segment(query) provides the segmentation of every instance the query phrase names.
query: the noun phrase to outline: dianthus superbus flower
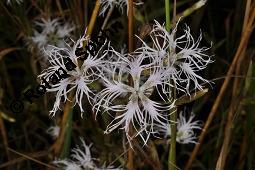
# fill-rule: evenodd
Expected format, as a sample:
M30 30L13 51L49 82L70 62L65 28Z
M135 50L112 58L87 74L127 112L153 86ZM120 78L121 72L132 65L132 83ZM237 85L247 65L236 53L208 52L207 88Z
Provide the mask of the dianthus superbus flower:
M99 16L100 15L104 15L106 11L114 7L114 6L119 7L119 8L123 14L123 6L126 6L127 5L127 1L125 0L100 0L101 4L101 8Z
M70 37L71 36L71 32L76 28L70 23L66 22L64 24L59 21L61 20L60 18L50 19L45 19L41 18L43 19L33 22L35 23L35 27L33 35L33 36L29 38L32 40L32 43L36 44L38 49L42 52L44 52L44 47L46 50L50 50L48 49L52 47L48 45L53 45L61 48L66 47L66 43L63 40Z
M55 164L60 167L64 169L65 170L82 170L82 168L80 167L81 166L72 161L65 159L61 160L56 160L51 163Z
M71 91L75 91L74 96L75 94L74 100L75 100L74 104L78 104L78 105L82 114L84 111L82 106L82 102L84 95L85 95L89 102L94 94L94 92L90 89L89 85L98 79L99 75L100 75L104 65L104 61L102 60L107 53L101 54L103 46L101 46L94 56L89 53L88 52L86 58L83 56L76 56L76 50L82 48L84 41L90 41L87 37L83 36L83 37L79 39L76 43L74 43L73 47L69 46L66 48L60 48L52 45L50 50L46 51L46 53L49 57L49 61L51 66L44 70L38 77L43 78L46 80L51 82L51 88L48 88L47 91L52 92L56 92L56 100L54 104L53 109L49 112L54 116L56 112L60 107L61 100L65 101L73 99L68 99L68 95ZM61 72L58 74L62 74L62 78L57 80L59 81L52 82L55 75L56 78L56 72ZM67 62L72 65L72 69L66 67ZM78 61L82 57L84 58L79 62L83 63L79 67ZM107 42L105 40L104 44Z
M158 86L162 86L162 73L160 69L154 67L152 63L142 64L147 58L142 54L138 55L130 56L127 60L127 56L120 56L122 59L122 67L119 67L119 63L113 63L114 68L112 70L112 78L104 77L102 78L105 89L98 93L95 99L95 103L94 107L98 112L100 108L109 113L114 112L116 115L111 123L107 127L105 133L109 133L116 129L116 128L121 127L120 129L124 129L127 137L130 143L132 137L129 135L129 131L130 125L135 129L137 134L142 138L145 145L150 135L150 133L154 133L154 123L164 124L162 123L165 118L162 114L163 111L167 111L174 106L174 103L165 105L161 103L151 100L150 96L153 90ZM147 76L143 75L146 70L150 72ZM128 76L131 82L128 83Z
M188 121L183 114L183 112L180 112L179 118L177 120L177 129L176 140L178 143L185 144L194 143L194 144L198 143L196 141L197 138L195 134L194 129L201 129L201 125L202 125L201 121L196 120L196 121L193 120L195 116L192 112L188 119ZM162 125L157 126L159 134L163 134L163 135L166 139L166 137L170 136L171 139L171 132L170 125L171 124L167 123L166 124L162 126Z
M170 33L162 26L156 21L154 26L152 32L151 30L150 36L153 42L153 46L151 47L144 42L142 47L147 53L147 55L153 56L155 61L157 61L159 66L164 72L164 89L166 93L171 93L170 89L172 89L168 87L175 87L177 90L182 91L190 95L191 89L200 90L204 89L202 83L209 83L209 81L200 76L198 72L205 69L208 64L212 62L211 58L205 53L210 48L204 47L199 47L200 42L202 38L201 33L197 41L195 41L191 34L188 26L186 26L184 30L184 34L179 36L176 34L178 23L171 33Z
M47 130L46 132L50 135L51 135L53 139L56 139L59 135L60 131L60 127L56 125L52 126L50 126Z
M127 14L128 12L128 0L100 0L101 4L101 8L99 16L100 15L104 16L104 15L106 11L111 9L111 8L115 7L119 8L121 13L123 13L124 9L122 9L126 7L127 9ZM133 3L136 5L140 5L144 3L139 2L141 3Z
M97 166L94 161L99 159L97 159L93 158L91 154L90 148L92 145L93 144L87 145L86 145L85 141L81 138L82 145L81 147L77 146L76 148L72 149L71 159L56 160L52 162L61 167L65 170L81 170L85 169L102 170L122 170L122 168L115 168L112 166L104 167L106 166L101 167Z
M194 129L201 129L201 122L197 120L198 121L195 121L193 120L195 116L192 112L187 121L185 117L181 111L181 113L178 120L177 129L177 134L176 141L180 143L186 144L191 143L197 143L196 141L197 137L195 136Z

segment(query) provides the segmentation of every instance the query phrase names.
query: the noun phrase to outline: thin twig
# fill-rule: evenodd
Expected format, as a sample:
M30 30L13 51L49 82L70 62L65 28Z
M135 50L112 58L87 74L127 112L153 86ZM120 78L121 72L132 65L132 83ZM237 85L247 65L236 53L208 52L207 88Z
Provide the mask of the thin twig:
M133 34L134 36L133 31L133 0L128 0L128 43L129 53L133 52L134 51L133 48L134 48L133 43Z
M59 169L57 167L50 165L35 159L31 157L16 151L10 148L7 149L10 150L10 151L19 155L23 157L33 161L37 163L45 166L49 168L55 169Z
M4 168L11 165L21 162L27 159L25 158L27 157L18 157L20 158L16 158L4 163L0 165L0 169L3 168ZM47 156L49 155L49 152L47 151L39 151L35 153L29 153L25 155L29 155L27 156L34 158L40 157Z
M114 6L112 6L108 12L105 19L104 20L104 21L101 28L103 31L105 29L106 25L108 22L111 16L114 9ZM101 31L99 35L103 34L102 33Z
M0 116L0 127L2 136L3 142L6 152L6 153L8 160L10 160L10 156L9 152L7 148L8 148L8 138L6 132L6 128L5 128L3 120L1 114Z
M175 123L171 123L170 126L171 132L171 136L170 147L168 161L168 169L171 170L176 170L176 142L177 128L177 124ZM170 122L177 122L177 105L176 108L175 107L173 112L171 109L170 114ZM172 22L174 26L175 25L176 13L176 0L174 0L173 11L173 18ZM174 83L174 87L171 88L173 98L176 99L176 86ZM168 14L166 12L166 21L167 19ZM165 7L168 8L170 7ZM168 31L170 31L169 29ZM168 12L169 14L169 11Z
M129 53L132 53L133 51L134 46L133 43L133 0L128 0L128 48ZM133 170L134 168L134 163L133 161L134 157L134 153L132 149L129 149L128 152L127 169L129 170ZM133 130L133 128L131 124L129 130L129 135L132 136ZM129 78L129 83L133 83L131 81L131 78Z
M97 0L94 8L93 11L89 24L87 30L87 34L85 35L90 35L92 33L95 23L97 17L100 7L100 0Z

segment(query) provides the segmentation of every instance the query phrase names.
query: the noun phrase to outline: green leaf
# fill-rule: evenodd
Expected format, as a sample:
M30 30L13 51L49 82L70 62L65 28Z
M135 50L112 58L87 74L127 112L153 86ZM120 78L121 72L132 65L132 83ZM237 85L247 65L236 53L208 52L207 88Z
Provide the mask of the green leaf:
M188 103L189 103L196 100L201 97L208 92L208 88L204 89L195 93L194 93L189 96L190 95L185 95L176 100L175 104L178 106Z

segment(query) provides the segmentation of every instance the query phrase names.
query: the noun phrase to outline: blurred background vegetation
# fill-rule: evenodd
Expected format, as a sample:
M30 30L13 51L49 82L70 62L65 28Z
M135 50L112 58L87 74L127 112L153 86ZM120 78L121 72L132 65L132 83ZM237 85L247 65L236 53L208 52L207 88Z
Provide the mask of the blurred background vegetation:
M208 0L206 4L198 9L192 11L192 6L198 1L192 0L177 0L177 16L184 16L179 24L181 29L185 23L190 26L192 35L197 38L202 31L203 37L201 46L212 46L209 52L215 61L206 70L204 77L213 81L212 89L209 85L209 92L200 99L184 106L196 114L196 118L208 123L208 118L212 107L218 106L214 112L197 153L195 159L190 157L195 145L177 145L177 166L181 169L189 169L204 170L219 169L221 161L226 160L224 169L231 169L240 170L244 169L251 170L255 169L255 127L255 68L254 64L255 48L255 35L253 30L255 26L254 15L254 1L250 1L249 8L246 0ZM55 117L50 117L49 112L54 101L54 94L47 94L36 100L33 104L26 102L22 113L14 113L8 108L11 101L20 98L23 92L38 85L37 75L41 72L44 67L40 62L35 48L31 47L29 37L33 36L34 21L41 18L52 18L61 17L63 22L73 22L76 28L71 37L74 41L81 36L88 23L95 4L94 0L26 0L19 4L13 1L11 5L7 5L5 0L0 0L0 7L0 126L1 130L0 141L0 169L53 169L52 161L56 155L50 151L55 141L45 131L51 126L58 124L61 120L62 114L58 113ZM92 151L93 155L101 160L101 164L105 163L125 167L126 161L126 154L121 133L115 133L108 135L104 135L105 123L100 117L95 120L95 116L90 107L86 107L86 113L82 120L76 106L73 111L72 126L65 142L66 151L63 151L60 157L65 158L72 147L80 143L79 136L84 137L85 141L93 143ZM140 144L135 145L135 169L167 169L167 162L168 148L166 144L158 139L150 139L148 147L144 147ZM144 4L135 7L135 26L134 33L138 35L142 34L146 25L152 24L154 19L161 23L165 22L165 14L164 1L144 0ZM125 12L121 15L118 9L114 9L107 26L116 21L121 21L124 27L119 33L113 36L111 40L116 48L120 48L127 43L127 17ZM92 36L97 35L105 17L98 17L93 32ZM230 78L228 86L222 87L226 77ZM192 164L186 165L191 158ZM201 131L196 133L199 137ZM182 13L186 11L191 13Z

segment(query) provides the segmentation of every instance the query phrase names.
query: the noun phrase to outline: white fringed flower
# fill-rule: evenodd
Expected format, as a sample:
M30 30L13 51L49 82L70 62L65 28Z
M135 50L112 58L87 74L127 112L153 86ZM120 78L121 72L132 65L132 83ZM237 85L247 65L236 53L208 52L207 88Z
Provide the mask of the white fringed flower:
M53 109L49 112L54 116L57 110L60 109L60 103L62 99L65 103L68 99L68 95L71 91L75 90L75 100L74 105L78 104L82 115L84 111L82 105L82 101L84 94L90 102L90 100L92 95L94 95L93 91L90 89L89 85L99 78L101 73L104 63L103 59L106 53L100 54L103 44L96 53L95 56L87 53L86 59L83 54L83 56L76 56L76 49L81 49L84 41L89 41L88 38L83 36L75 43L73 47L68 46L67 48L60 48L52 45L50 50L46 51L46 53L49 57L49 61L51 66L43 71L38 77L46 80L51 83L55 75L55 77L59 80L51 84L51 88L47 88L47 91L52 92L57 92L56 96L56 100L54 104ZM78 65L78 61L80 57L84 57L80 62L83 64L80 66ZM56 72L60 72L58 73L62 76L61 80L59 76L56 77ZM71 66L73 68L67 68ZM66 74L63 73L66 72Z
M187 144L192 143L197 144L196 140L197 138L194 132L194 129L201 129L201 125L202 125L201 121L193 121L193 120L195 116L192 112L190 116L187 120L183 114L183 112L181 112L178 119L177 120L177 130L176 141L182 144ZM169 136L171 137L171 133L170 124L168 123L167 122L164 126L160 125L159 126L157 125L159 133L164 135L165 138Z
M71 36L71 32L76 28L70 23L66 22L63 24L60 22L60 18L56 18L52 20L50 19L42 19L33 23L35 23L34 35L31 37L30 38L34 44L36 44L38 48L42 53L43 51L43 49L46 48L46 50L49 50L50 46L47 45L53 45L59 47L66 47L66 43L63 40Z
M151 133L154 133L154 123L163 124L163 120L166 118L162 114L162 112L174 107L174 102L170 105L164 105L158 102L154 101L149 98L153 90L158 86L162 86L162 73L160 69L153 67L152 63L144 64L143 63L147 58L141 54L142 55L128 56L128 60L126 56L120 56L124 62L121 61L123 67L119 67L119 63L114 63L114 69L112 69L112 78L103 77L105 89L98 93L94 103L95 103L94 107L96 110L96 114L101 106L108 113L114 112L117 114L114 119L107 127L105 133L109 133L119 127L123 125L120 129L124 129L128 140L130 142L132 138L129 134L130 125L132 125L137 132L136 136L139 135L146 145L146 143ZM129 84L126 78L123 77L130 77L132 82ZM148 71L147 76L143 75L144 71Z
M188 120L188 122L186 119L184 115L183 116L181 111L178 121L177 128L177 134L176 141L183 144L194 143L196 144L197 143L196 141L197 137L195 136L194 129L201 129L201 122L197 120L198 121L193 121L193 119L195 116L192 112Z
M100 14L98 14L104 16L105 12L110 9L116 6L117 8L118 6L123 14L123 6L126 6L127 5L127 1L125 0L100 0L101 4L101 7Z
M56 125L54 126L50 126L47 130L46 132L50 135L51 135L53 139L55 139L59 136L60 128L60 127Z
M68 159L61 160L57 160L53 162L55 164L59 166L61 166L62 165L65 170L70 170L67 168L71 167L74 167L75 169L80 170L87 168L94 169L95 165L93 161L95 159L91 157L91 155L90 148L92 144L88 145L90 146L86 145L86 144L82 138L81 139L82 145L81 149L78 145L76 148L72 149L72 153L71 156L72 160L66 160Z
M111 9L111 8L115 7L119 8L120 12L123 13L125 6L127 9L127 15L128 13L128 0L100 0L101 4L101 9L99 15L105 16L104 15L106 11ZM144 3L141 2L139 3L133 3L136 5L140 5Z
M94 162L92 161L96 159L94 158L92 158L91 155L90 148L92 145L91 143L89 146L87 145L86 144L82 138L81 137L82 147L84 148L80 148L77 146L76 148L72 149L72 153L73 153L71 156L75 162L80 165L84 168L89 168L93 169L95 166Z
M84 170L79 166L81 165L76 164L76 163L69 160L63 159L65 160L56 160L52 162L54 164L64 169L65 170Z
M205 69L208 64L212 62L211 58L206 53L209 48L204 47L200 48L199 44L202 38L201 34L196 42L190 33L190 29L187 25L184 30L184 34L180 36L175 38L178 24L176 26L171 33L167 32L165 28L156 21L154 26L152 32L151 30L150 36L153 42L153 47L149 47L146 43L141 40L143 43L143 48L147 53L147 55L153 56L155 61L157 61L159 66L164 72L164 86L163 90L167 93L171 93L169 86L172 87L176 87L177 90L182 91L190 95L191 89L200 90L204 89L202 83L209 83L209 81L205 79L198 75L198 72Z
M16 0L14 1L18 4L20 4L24 1L22 0ZM7 0L6 4L7 2L7 5L11 5L12 1L11 3L11 0Z
M101 167L97 167L97 166L93 161L98 159L92 158L90 148L93 145L91 144L90 143L89 147L81 137L80 139L82 143L82 145L81 149L78 145L76 148L72 149L71 160L67 159L61 160L56 160L52 162L55 164L61 167L65 170L81 170L85 169L102 170L122 170L122 168L115 168L111 166L105 167L107 168Z

